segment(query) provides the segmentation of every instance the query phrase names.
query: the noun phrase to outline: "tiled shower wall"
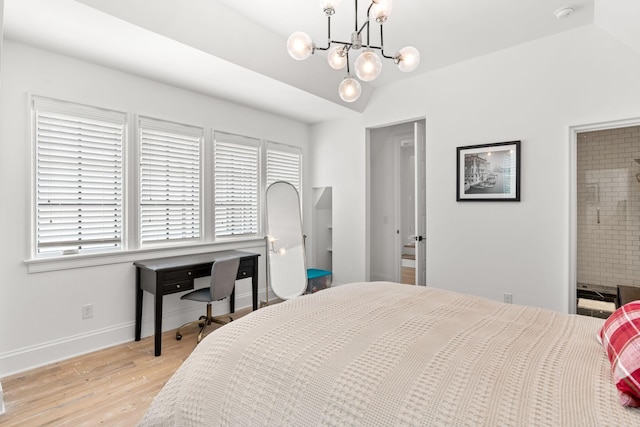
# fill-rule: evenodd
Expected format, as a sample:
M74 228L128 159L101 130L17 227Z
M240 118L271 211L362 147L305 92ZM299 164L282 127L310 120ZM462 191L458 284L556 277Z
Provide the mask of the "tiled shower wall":
M615 287L619 285L640 286L640 126L624 128L582 133L578 135L577 150L577 220L578 224L577 239L577 283Z

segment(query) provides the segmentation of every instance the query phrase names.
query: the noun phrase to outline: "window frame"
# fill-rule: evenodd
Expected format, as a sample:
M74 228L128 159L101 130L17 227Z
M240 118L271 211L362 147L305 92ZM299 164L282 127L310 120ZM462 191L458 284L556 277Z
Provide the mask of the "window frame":
M135 246L138 248L169 247L197 244L206 241L203 223L205 219L203 196L205 192L203 174L205 164L204 160L205 130L201 127L154 118L137 114L135 130L136 135L135 171L135 207L135 223L136 229L131 234L135 236ZM142 236L143 229L142 218L142 133L144 128L161 132L180 134L198 139L198 237L186 239L167 239L142 242Z
M126 223L127 219L127 193L128 187L125 161L128 144L128 118L126 112L56 99L48 97L32 95L30 93L28 98L31 159L30 177L31 181L30 216L30 224L29 250L31 259L55 259L70 255L87 256L94 256L113 253L120 253L127 249ZM88 250L80 252L72 250L57 253L43 254L39 253L39 229L38 225L39 217L38 188L39 156L37 111L43 110L49 113L89 120L104 121L113 123L117 122L121 126L120 157L120 242L119 246L112 249L104 249Z
M262 238L264 233L264 229L262 225L263 210L263 206L261 194L263 191L263 169L265 169L263 152L262 148L264 140L236 134L220 131L212 131L211 152L211 189L210 193L212 197L210 205L211 211L211 237L214 242L239 241L249 239ZM256 163L257 167L256 174L256 223L255 221L256 232L252 233L232 235L218 235L216 228L216 181L215 177L216 169L216 162L215 153L217 140L226 144L241 145L255 148L257 158Z
M264 141L264 148L265 152L264 157L264 180L265 186L264 191L270 185L269 178L269 166L268 159L270 151L293 154L298 157L298 186L285 179L279 179L275 181L283 181L290 182L295 187L298 192L300 200L302 200L303 186L303 157L302 148L295 146L267 140L268 141Z

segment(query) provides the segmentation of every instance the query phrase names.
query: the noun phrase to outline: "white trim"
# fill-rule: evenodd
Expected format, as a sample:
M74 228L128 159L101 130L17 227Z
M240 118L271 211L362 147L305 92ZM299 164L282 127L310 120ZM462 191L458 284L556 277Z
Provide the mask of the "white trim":
M253 237L249 239L215 243L211 242L179 246L147 248L127 251L121 251L109 253L68 255L63 257L30 259L24 261L28 269L28 273L37 273L112 264L131 262L153 257L166 257L182 255L189 255L226 250L259 249L263 248L263 238Z
M594 123L570 126L568 138L569 142L569 215L568 221L569 237L569 254L568 313L572 314L576 314L577 268L577 164L577 137L578 133L636 126L640 126L640 117L599 122Z
M402 185L401 180L402 142L406 139L408 134L394 136L393 141L393 184L394 188L393 195L393 223L396 230L392 251L393 263L393 279L390 281L402 282L402 243L401 234L403 223L401 204Z
M50 341L0 354L1 377L7 376L106 348L133 341L133 332L135 323L134 321ZM204 306L200 304L184 308L163 312L163 332L177 328L183 324L185 319L196 318L203 314ZM252 295L250 291L242 294L236 294L236 311L252 306ZM143 320L142 325L143 337L153 336L153 318L147 321ZM264 299L264 290L258 289L258 300ZM0 402L2 402L2 391L0 387Z
M75 120L77 124L84 119L95 120L99 122L107 122L121 128L120 155L122 169L120 173L120 186L121 194L119 203L122 217L119 232L119 250L124 249L126 239L124 223L126 212L126 196L125 189L127 185L125 178L125 156L127 147L129 114L122 111L68 101L27 93L28 116L30 120L29 125L29 141L31 157L30 184L31 191L30 200L31 218L29 251L31 259L43 255L38 253L40 248L38 226L39 221L38 206L38 149L39 145L36 115L39 111L48 116L59 114L65 116L64 120ZM95 253L108 252L109 248L100 248ZM91 253L90 249L85 252Z

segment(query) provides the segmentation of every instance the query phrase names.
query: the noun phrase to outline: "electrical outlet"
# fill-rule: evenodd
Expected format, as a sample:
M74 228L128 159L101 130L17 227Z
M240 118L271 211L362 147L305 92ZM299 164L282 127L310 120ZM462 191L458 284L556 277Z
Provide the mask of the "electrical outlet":
M504 293L503 296L504 303L511 304L512 304L513 300L513 295L510 293Z
M82 319L88 319L93 317L93 304L87 304L82 306Z

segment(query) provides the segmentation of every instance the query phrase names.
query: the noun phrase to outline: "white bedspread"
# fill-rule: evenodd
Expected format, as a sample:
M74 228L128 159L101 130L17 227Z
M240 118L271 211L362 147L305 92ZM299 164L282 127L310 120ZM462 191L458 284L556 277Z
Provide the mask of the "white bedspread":
M194 351L159 394L141 423L145 426L229 426L310 426L321 425L344 426L440 425L531 426L640 426L640 411L619 406L609 363L595 336L604 320L579 316L563 315L540 309L499 303L481 298L436 289L388 283L374 282L340 286L261 309L211 333Z

